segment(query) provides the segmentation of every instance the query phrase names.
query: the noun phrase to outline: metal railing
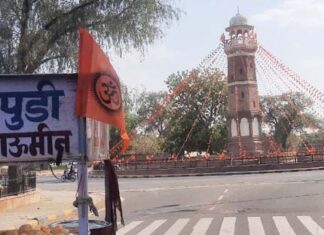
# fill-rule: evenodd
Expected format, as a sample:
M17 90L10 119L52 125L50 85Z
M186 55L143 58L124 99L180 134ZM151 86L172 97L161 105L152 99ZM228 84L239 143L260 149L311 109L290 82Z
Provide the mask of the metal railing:
M269 165L292 164L303 163L320 162L324 162L324 153L320 153L318 154L307 154L291 156L272 156L236 158L228 158L221 159L212 157L208 159L169 160L142 160L123 162L115 162L116 171L139 170L169 169L192 168L211 168L229 166L256 165ZM94 166L94 171L99 170L103 170L103 163L99 163Z
M27 171L29 172L24 172L21 176L14 179L9 179L8 175L7 174L3 175L0 175L0 198L10 196L12 196L28 192L35 191L36 187L36 172L34 171Z

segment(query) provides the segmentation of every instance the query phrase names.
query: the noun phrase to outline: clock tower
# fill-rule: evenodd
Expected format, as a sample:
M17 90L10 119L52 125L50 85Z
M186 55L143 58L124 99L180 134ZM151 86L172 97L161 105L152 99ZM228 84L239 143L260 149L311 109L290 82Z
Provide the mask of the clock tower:
M227 56L228 66L228 89L229 93L228 116L228 154L233 157L238 157L246 155L251 155L263 152L263 147L261 135L261 113L256 74L255 55L257 48L257 43L256 34L253 26L249 25L247 19L238 12L230 21L230 25L226 29L227 37L223 37L224 49Z

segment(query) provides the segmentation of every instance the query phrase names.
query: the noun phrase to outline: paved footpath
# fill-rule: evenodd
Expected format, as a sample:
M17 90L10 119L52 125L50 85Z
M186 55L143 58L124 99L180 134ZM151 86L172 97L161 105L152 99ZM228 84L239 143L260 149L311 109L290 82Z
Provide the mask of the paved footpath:
M21 207L4 212L0 212L0 230L12 229L17 228L23 224L28 223L35 225L39 223L42 224L49 224L54 222L63 220L68 219L77 219L77 210L72 204L75 199L75 192L71 191L56 191L38 190L36 191L40 194L41 199L38 203L34 203ZM94 201L96 206L100 209L104 206L104 199L103 195L90 194Z

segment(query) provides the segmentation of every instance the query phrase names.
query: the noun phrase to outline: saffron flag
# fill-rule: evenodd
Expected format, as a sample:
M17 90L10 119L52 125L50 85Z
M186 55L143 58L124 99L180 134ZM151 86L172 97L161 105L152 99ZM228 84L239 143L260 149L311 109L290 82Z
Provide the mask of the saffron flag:
M121 137L123 141L123 146L121 150L123 152L126 150L130 143L130 141L126 131L125 119L119 78L110 62L109 58L104 53L99 46L88 32L82 28L79 30L80 34L79 61L79 68L76 98L76 115L86 117L106 123L110 124L117 128L121 128Z

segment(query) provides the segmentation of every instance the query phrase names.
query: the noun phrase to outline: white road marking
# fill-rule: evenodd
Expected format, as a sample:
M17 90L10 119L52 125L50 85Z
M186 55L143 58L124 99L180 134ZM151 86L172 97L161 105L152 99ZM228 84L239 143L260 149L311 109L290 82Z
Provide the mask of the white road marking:
M149 235L151 234L157 229L164 223L167 221L165 220L156 220L153 222L147 227L140 232L136 234L138 235Z
M236 217L224 217L219 234L220 235L234 235L235 231L235 229Z
M228 191L228 189L226 189L225 188L224 193L227 193Z
M286 216L273 216L272 218L276 227L278 234L283 235L296 235L296 233L292 227L287 220ZM310 216L296 216L303 225L308 230L311 235L324 235L324 229ZM264 235L266 234L263 226L261 217L247 217L248 223L249 235ZM200 218L197 222L192 229L191 235L205 235L209 230L213 220L213 218ZM236 222L237 218L235 217L224 217L220 228L219 235L234 235L235 233ZM168 228L164 235L178 235L183 232L184 228L189 224L190 218L179 218ZM137 235L149 235L153 233L165 223L168 219L161 219L154 221L146 227L144 227ZM133 221L117 231L117 235L134 234L133 230L138 226L144 222L142 221ZM214 210L215 206L210 208L210 210Z
M144 222L142 221L134 221L130 223L123 227L117 231L117 235L123 235L130 231L142 223Z
M277 229L280 235L296 235L296 234L288 222L287 218L284 216L273 216L273 219Z
M217 201L221 201L224 197L224 195L220 195L217 200ZM215 206L213 206L208 209L211 211L215 209Z
M263 227L262 222L260 217L248 217L248 223L250 235L265 235L265 232Z
M206 234L209 227L213 219L214 218L203 218L199 220L195 225L193 229L193 233L192 231L191 235L204 235Z
M184 219L178 219L168 230L164 235L176 235L180 233L187 224L188 223L190 219L186 218L182 218Z
M312 235L324 235L324 230L309 216L297 216L297 217L301 222L307 229Z
M303 181L291 181L287 182L258 182L254 183L246 182L242 182L230 184L219 184L215 185L211 184L205 185L185 186L176 186L166 187L146 188L137 188L121 189L120 192L146 192L163 191L178 190L189 189L193 189L212 188L217 188L227 186L225 187L232 186L230 187L246 185L247 186L266 185L282 185L301 184L305 184L305 182Z

